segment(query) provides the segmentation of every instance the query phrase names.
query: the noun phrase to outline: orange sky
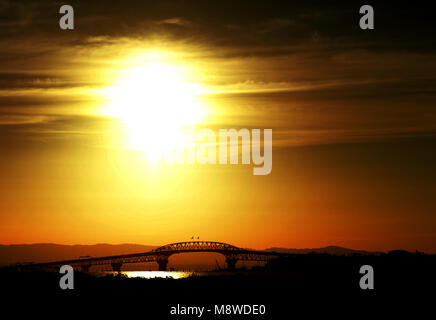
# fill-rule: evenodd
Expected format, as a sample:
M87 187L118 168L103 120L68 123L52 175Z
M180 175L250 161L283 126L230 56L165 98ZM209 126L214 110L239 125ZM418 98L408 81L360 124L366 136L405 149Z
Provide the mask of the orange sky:
M98 14L94 5L79 4L84 14L82 28L65 34L46 23L53 17L42 14L44 5L32 7L36 13L31 16L40 34L33 36L30 25L23 15L11 16L10 23L0 36L0 171L0 244L49 242L66 244L119 243L137 243L155 245L188 240L193 236L259 249L270 247L298 248L337 245L358 249L377 250L403 249L436 252L435 162L436 98L434 88L436 65L433 51L425 49L425 40L406 37L398 43L387 43L384 37L395 31L388 29L372 38L334 28L321 32L322 18L310 17L320 29L312 30L303 13L279 18L281 9L274 13L253 10L260 21L257 37L250 38L245 31L253 22L220 15L207 26L199 17L202 12L168 12L157 5L156 14L143 19L133 14L130 27L116 29L104 24L93 30L93 21L105 21L105 17ZM166 147L165 133L186 123L213 129L248 128L273 129L273 169L269 176L252 176L252 165L169 165L151 162L146 156L151 141L157 141L158 149ZM419 41L423 44L422 50L406 50L410 41ZM118 9L118 19L129 17L135 9ZM296 28L303 37L288 38L289 28ZM232 28L233 33L214 28L215 24ZM194 99L201 111L191 107Z

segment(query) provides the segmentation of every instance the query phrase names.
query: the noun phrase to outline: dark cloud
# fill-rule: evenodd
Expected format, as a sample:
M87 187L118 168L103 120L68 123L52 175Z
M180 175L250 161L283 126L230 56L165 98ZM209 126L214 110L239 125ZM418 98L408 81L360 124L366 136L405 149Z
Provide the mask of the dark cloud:
M172 40L207 44L212 46L238 48L255 53L261 47L293 48L306 43L323 44L326 52L348 49L425 51L435 50L433 17L429 2L421 1L412 5L405 1L371 1L375 10L376 30L364 32L358 28L360 1L266 1L197 1L169 0L153 1L136 0L138 1L69 1L75 10L76 28L74 32L67 33L61 32L58 26L59 8L64 3L60 1L1 1L0 10L1 25L0 35L3 39L11 36L18 37L42 37L49 36L61 42L85 41L87 37L96 36L123 37L165 37ZM280 50L273 53L283 53L284 48Z
M3 90L12 89L59 89L66 88L83 87L87 83L75 82L71 80L69 82L65 77L61 78L54 77L53 75L40 73L39 74L19 73L9 73L0 73L0 86Z
M361 1L195 1L177 0L143 1L69 1L75 11L75 31L61 31L58 25L61 1L0 1L0 114L6 123L29 125L29 114L33 119L53 114L52 107L68 104L70 108L87 98L65 92L62 96L43 94L53 90L70 89L101 85L101 79L90 73L80 73L110 59L110 54L100 48L112 48L116 51L117 44L133 42L144 45L156 38L161 42L188 44L199 49L201 59L212 61L217 66L216 75L207 85L240 88L242 97L238 102L260 109L260 103L271 106L276 116L269 123L286 129L302 131L327 129L345 132L354 126L358 135L368 128L382 135L390 134L390 129L412 133L421 123L423 132L432 132L436 114L434 109L436 68L433 17L429 2L415 2L413 6L406 1L370 1L375 11L375 30L361 31L358 24ZM248 124L259 120L250 118L246 120ZM284 92L264 93L270 89ZM388 133L382 133L383 126L387 127ZM97 56L101 51L107 56ZM47 122L37 122L44 126Z

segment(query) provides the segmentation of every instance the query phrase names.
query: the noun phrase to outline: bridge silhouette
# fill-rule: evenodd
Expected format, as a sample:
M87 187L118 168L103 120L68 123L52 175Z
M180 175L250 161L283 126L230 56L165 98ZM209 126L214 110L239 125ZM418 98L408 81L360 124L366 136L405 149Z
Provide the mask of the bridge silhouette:
M25 267L48 269L55 268L59 269L63 265L68 265L86 272L93 266L102 265L110 265L115 272L120 272L123 264L132 263L157 262L160 271L167 270L168 260L171 255L183 253L196 252L208 252L219 253L225 256L228 270L235 270L237 261L268 261L277 257L288 255L282 253L244 249L226 243L210 241L191 241L189 242L181 242L168 244L147 252L132 254L97 257L89 257L81 259L57 261L44 263L30 264Z

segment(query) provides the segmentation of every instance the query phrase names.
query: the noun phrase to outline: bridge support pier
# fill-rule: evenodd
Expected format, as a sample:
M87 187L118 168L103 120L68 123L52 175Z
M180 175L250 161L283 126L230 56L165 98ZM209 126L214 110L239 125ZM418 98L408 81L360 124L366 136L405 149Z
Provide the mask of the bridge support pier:
M232 271L236 270L236 264L238 260L239 259L232 257L226 257L227 270L230 271Z
M166 271L168 262L168 257L164 256L166 257L158 257L157 260L156 260L159 266L159 271Z
M122 262L113 262L115 263L111 263L112 268L114 272L118 272L119 273L121 272Z

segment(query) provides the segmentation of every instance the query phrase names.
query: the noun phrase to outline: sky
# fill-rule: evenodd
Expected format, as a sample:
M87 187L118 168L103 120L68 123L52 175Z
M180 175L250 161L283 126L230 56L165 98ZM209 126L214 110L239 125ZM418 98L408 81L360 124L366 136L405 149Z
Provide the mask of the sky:
M368 250L404 249L436 252L436 173L434 164L436 159L436 50L432 12L426 2L371 2L375 13L375 30L360 30L360 3L355 1L123 1L69 1L75 13L74 30L60 30L60 1L0 1L0 244L57 242L62 244L133 243L155 245L188 240L193 236L258 249L273 247L302 248L335 245ZM252 165L167 165L148 156L165 149L181 126L213 129L273 129L273 166L270 175L253 176Z

